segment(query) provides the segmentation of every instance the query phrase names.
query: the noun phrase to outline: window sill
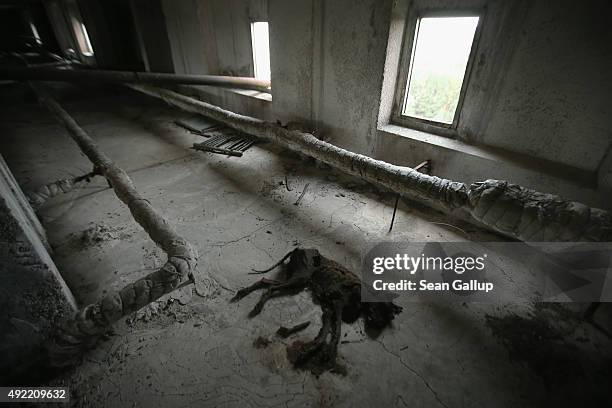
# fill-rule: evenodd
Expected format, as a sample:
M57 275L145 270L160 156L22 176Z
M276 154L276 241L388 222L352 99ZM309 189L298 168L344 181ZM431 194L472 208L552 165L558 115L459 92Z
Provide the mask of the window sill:
M206 86L180 85L176 88L181 93L212 104L233 112L239 113L265 120L272 120L272 94L253 90L248 90L229 88L225 88Z
M268 92L264 92L260 91L230 88L214 87L209 86L191 85L183 85L186 87L197 90L215 94L222 94L227 93L234 94L267 102L272 102L272 94Z
M412 141L422 143L434 148L441 148L490 162L495 165L505 167L508 173L515 171L545 175L565 181L583 187L593 189L597 188L597 174L593 172L561 163L554 162L527 155L493 147L473 145L459 140L437 135L392 124L380 126L377 131L409 139Z
M258 99L269 102L272 102L272 94L269 92L265 92L253 90L249 90L229 88L224 88L225 91L231 92L249 97L255 98Z

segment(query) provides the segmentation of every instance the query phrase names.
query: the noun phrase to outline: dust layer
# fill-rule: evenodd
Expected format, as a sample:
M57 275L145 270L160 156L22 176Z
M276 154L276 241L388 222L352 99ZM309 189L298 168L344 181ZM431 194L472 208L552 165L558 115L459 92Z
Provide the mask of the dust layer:
M587 324L580 316L571 312L558 303L536 303L528 315L509 314L502 316L485 315L486 324L507 349L510 360L527 366L539 377L546 387L547 400L556 402L563 406L605 406L610 399L609 381L612 376L612 353L610 341L602 343L581 335Z

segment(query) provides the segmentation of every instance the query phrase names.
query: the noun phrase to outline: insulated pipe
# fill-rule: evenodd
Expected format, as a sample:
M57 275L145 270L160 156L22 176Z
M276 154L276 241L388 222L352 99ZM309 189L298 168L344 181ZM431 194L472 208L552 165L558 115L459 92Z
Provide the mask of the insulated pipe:
M94 165L96 173L104 176L112 186L118 198L127 205L136 222L141 225L150 237L167 255L167 261L161 268L90 305L86 306L60 329L54 339L50 352L51 362L55 365L69 365L83 347L108 330L109 326L121 318L145 306L177 288L180 284L192 279L196 269L198 257L195 249L188 241L178 234L165 218L154 209L148 200L141 196L135 188L128 174L103 153L94 141L58 103L43 90L35 85L31 85L41 102L66 128L71 137Z
M84 179L70 178L64 178L42 186L34 191L26 192L26 195L30 204L35 211L41 207L50 199L58 195L67 193L73 190L79 181L85 180Z
M185 84L255 90L265 92L270 92L270 81L246 77L219 76L209 75L196 75L123 71L76 69L26 68L0 69L0 79L15 80L33 80L52 81L83 82L96 83L100 82L113 83L139 83L162 84Z
M237 130L271 141L289 149L309 156L347 173L382 186L409 198L468 220L480 226L484 226L514 239L533 242L562 241L596 241L603 242L612 240L612 218L607 211L564 199L555 195L543 193L501 180L487 180L470 185L420 173L412 168L394 165L343 149L318 139L311 134L288 130L279 125L231 112L215 106L166 89L145 85L128 85L133 89L162 100L181 109L206 116Z

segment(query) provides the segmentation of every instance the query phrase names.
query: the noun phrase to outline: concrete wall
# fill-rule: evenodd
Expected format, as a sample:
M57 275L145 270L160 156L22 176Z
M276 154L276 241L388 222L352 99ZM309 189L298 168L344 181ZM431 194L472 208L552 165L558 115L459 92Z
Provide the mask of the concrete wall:
M214 36L214 30L212 26L208 4L195 0L162 0L163 10L165 16L174 67L175 72L193 74L217 74L218 66Z
M60 275L48 253L43 240L42 231L30 207L1 156L0 157L0 280L0 354L0 385L22 385L11 382L16 381L23 375L27 378L36 378L35 367L45 356L43 345L52 332L65 317L74 315L76 308L75 300Z
M497 97L490 121L480 140L484 144L500 147L591 171L597 170L612 141L612 119L609 98L612 93L612 83L609 79L609 74L612 70L612 34L607 13L607 2L599 1L579 2L565 0L561 1L535 1L523 22L518 44Z
M255 21L268 21L268 0L161 0L164 14L174 71L178 73L244 76L253 76L254 71L250 30L250 22ZM227 109L257 116L263 119L272 119L270 97L256 95L252 98L244 97L249 93L237 92L232 90L201 87L189 87L188 93L202 98Z
M103 1L93 0L78 0L79 9L88 32L91 43L93 47L96 64L99 68L125 70L143 70L144 64L138 43L138 39L129 1L121 0L107 0Z
M269 0L269 24L272 91L273 95L272 104L273 116L284 123L292 121L299 122L312 123L316 121L313 112L316 91L314 90L315 78L320 78L315 61L319 56L320 47L315 48L315 41L319 28L319 19L314 19L313 14L319 14L319 0L290 1L278 0Z
M267 21L267 0L162 0L170 41L175 69L178 73L253 76L253 68L250 26L250 21Z
M382 79L391 7L391 1L362 0L358 1L339 0L330 2L323 1L322 15L321 56L321 72L319 96L320 101L317 105L317 116L322 133L329 136L334 143L359 153L373 155Z
M138 42L145 69L150 72L163 72L170 73L174 72L174 67L166 23L162 7L161 0L130 0Z
M606 28L604 0L586 2L534 0L270 0L266 1L162 0L176 72L252 75L251 49L248 23L256 18L269 20L273 96L270 105L262 107L260 117L307 122L322 137L340 146L401 165L414 165L429 157L434 163L434 174L466 182L492 178L500 178L606 208L612 205L605 198L611 187L612 109L605 99L612 92L612 83L604 77L612 68L610 31ZM459 124L458 138L454 140L392 125L389 121L405 20L410 15L410 7L454 8L469 6L486 7L482 37ZM224 107L243 113L252 108L244 101L237 100Z

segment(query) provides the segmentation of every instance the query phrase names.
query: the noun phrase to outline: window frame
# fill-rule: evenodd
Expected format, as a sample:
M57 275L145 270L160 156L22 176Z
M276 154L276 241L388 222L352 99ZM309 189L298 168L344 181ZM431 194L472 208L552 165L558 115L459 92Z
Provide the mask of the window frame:
M94 57L94 51L85 25L82 20L79 20L75 15L71 15L71 19L73 28L79 51L83 56L88 57Z
M72 38L72 46L82 62L90 65L95 63L95 51L88 31L83 18L79 4L76 0L68 0L63 3L63 10L64 18L69 28L70 34Z
M454 138L458 137L457 130L466 93L477 53L486 11L485 7L472 8L434 9L425 9L409 10L404 31L401 54L398 69L396 85L391 116L391 122L397 125L448 137ZM409 80L411 74L417 37L417 27L421 19L430 17L479 17L474 35L459 96L452 123L449 124L403 115L402 112L409 89Z

